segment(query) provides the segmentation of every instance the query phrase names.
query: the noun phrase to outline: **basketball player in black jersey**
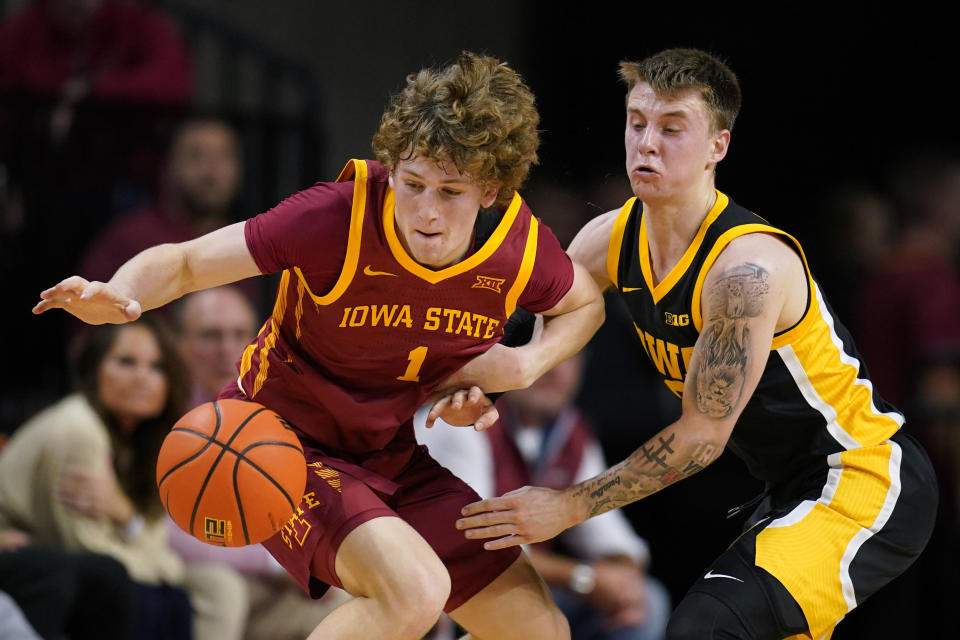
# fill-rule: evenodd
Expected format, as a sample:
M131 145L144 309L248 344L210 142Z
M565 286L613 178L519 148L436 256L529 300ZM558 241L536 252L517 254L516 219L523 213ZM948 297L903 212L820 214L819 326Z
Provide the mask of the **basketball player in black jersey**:
M668 638L830 638L837 623L862 600L904 571L923 550L932 529L937 499L936 482L929 462L917 443L900 431L905 418L874 390L848 332L834 316L810 270L797 241L715 189L715 167L726 155L740 102L738 79L724 63L699 50L673 49L636 62L621 62L621 76L628 86L625 138L626 166L635 198L588 223L570 246L570 255L589 269L601 289L616 287L628 306L646 352L670 389L682 397L682 416L608 471L563 491L529 487L466 507L458 525L468 537L487 538L490 549L545 540L588 518L645 497L706 467L728 446L768 488L742 536L707 569L676 608L668 630ZM475 380L496 369L495 351L471 364Z

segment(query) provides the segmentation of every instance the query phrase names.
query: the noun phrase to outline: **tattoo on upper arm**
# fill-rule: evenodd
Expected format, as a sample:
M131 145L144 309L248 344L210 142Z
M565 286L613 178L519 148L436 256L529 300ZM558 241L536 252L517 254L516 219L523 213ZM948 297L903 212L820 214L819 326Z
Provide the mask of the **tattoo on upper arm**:
M723 418L730 415L739 401L746 376L747 356L747 343L749 335L748 320L762 315L766 296L769 290L768 272L757 264L745 263L725 271L707 293L709 314L700 337L702 347L699 364L695 372L696 407L702 413L715 418Z

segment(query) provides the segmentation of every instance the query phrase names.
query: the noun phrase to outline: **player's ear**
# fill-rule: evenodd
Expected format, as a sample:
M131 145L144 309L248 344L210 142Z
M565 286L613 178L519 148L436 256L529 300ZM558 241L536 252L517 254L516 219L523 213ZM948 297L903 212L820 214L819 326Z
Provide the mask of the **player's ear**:
M709 163L715 165L721 161L726 155L729 147L730 139L730 130L724 129L715 133L712 140L712 145L708 159Z
M391 189L395 190L395 172L396 171L392 170L388 173L388 183Z
M481 208L487 208L492 206L496 200L499 190L499 184L484 185L480 202Z

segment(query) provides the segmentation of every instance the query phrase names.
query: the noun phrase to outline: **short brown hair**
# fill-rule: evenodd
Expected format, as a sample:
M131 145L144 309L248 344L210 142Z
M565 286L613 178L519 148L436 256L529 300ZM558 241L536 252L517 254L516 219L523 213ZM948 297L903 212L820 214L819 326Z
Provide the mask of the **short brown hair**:
M417 156L429 158L439 162L449 159L461 173L467 174L483 185L499 184L498 203L508 202L527 176L531 165L537 162L539 116L534 104L534 97L519 74L506 64L492 57L463 52L454 63L439 69L425 69L408 76L406 87L393 96L381 119L380 126L372 141L372 147L378 161L392 171L400 160Z
M741 105L741 93L737 77L725 63L709 53L695 49L678 48L665 50L637 62L621 61L619 75L628 86L628 96L638 82L645 82L659 95L670 95L688 89L694 89L699 91L716 130L731 130Z

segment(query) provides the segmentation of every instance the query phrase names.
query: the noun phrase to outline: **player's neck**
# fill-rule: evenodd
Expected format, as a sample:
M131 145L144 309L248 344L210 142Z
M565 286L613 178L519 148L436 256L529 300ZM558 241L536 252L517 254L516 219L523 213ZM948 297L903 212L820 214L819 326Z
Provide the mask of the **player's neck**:
M716 193L712 179L696 189L676 198L649 202L644 200L643 212L652 267L655 278L659 283L680 259L692 242L700 226L716 201Z

